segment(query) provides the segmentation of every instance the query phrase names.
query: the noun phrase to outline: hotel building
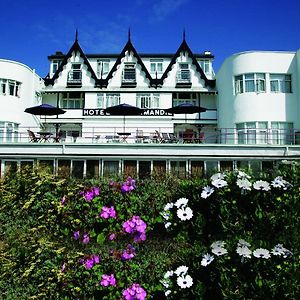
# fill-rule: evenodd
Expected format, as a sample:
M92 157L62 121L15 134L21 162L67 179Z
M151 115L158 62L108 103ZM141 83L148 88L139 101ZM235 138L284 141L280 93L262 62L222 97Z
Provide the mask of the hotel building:
M81 47L77 38L66 53L58 51L48 57L50 63L48 76L40 78L32 69L20 63L0 59L1 106L0 115L0 145L1 175L9 168L18 168L24 165L45 164L52 168L54 172L66 171L78 177L107 175L121 173L142 177L157 172L170 172L182 176L198 176L210 172L250 167L254 169L271 168L278 160L292 160L300 158L300 94L299 88L300 52L252 51L235 54L225 60L215 76L213 68L213 56L211 52L193 53L184 37L176 52L172 54L138 53L131 41L130 32L127 43L119 54L86 54ZM45 103L65 109L65 114L52 116L32 115L23 111L27 108ZM105 109L123 103L138 107L144 111L138 115L109 115ZM202 113L169 113L168 109L187 102L194 106L206 108Z

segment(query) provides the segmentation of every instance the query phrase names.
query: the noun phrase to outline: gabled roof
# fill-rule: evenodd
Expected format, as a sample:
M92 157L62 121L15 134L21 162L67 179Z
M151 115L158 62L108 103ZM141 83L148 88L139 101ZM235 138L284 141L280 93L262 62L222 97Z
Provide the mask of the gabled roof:
M144 72L146 77L150 82L151 84L152 78L149 72L145 66L139 55L131 42L130 38L129 38L125 46L120 54L117 59L114 65L105 79L106 80L103 80L104 85L106 86L108 85L108 81L113 77L113 73L117 70L118 65L120 65L123 58L125 57L125 53L128 51L128 52L132 52L134 56L137 60L137 62L140 66L142 71Z
M113 76L125 55L127 51L132 52L137 61L149 82L150 82L150 86L157 87L163 85L163 81L168 77L168 74L171 70L181 52L186 52L191 59L193 64L196 68L197 72L199 72L200 76L204 81L206 86L213 88L215 87L215 80L208 79L205 74L198 62L196 57L214 57L210 54L200 55L194 55L189 47L186 42L185 37L184 37L182 42L175 54L171 56L172 58L168 66L163 74L161 78L152 78L148 70L145 66L142 60L140 55L139 55L131 42L130 35L129 31L129 37L127 42L121 53L118 55L113 55L118 58L115 63L106 78L97 78L95 73L91 66L87 57L88 56L94 57L94 55L85 55L78 42L76 32L76 38L74 43L66 55L64 55L60 52L55 55L50 56L50 58L56 57L63 58L63 59L56 72L51 79L48 74L44 79L45 81L45 85L53 85L55 80L56 80L71 56L73 51L77 52L78 51L83 59L86 66L92 77L95 81L95 85L101 88L103 87L107 87L109 81ZM168 56L170 54L164 54Z
M55 73L52 78L49 78L49 73L48 76L44 79L45 81L45 85L53 85L55 80L57 79L59 75L62 71L64 66L68 63L68 59L71 57L73 52L79 52L79 53L83 60L85 65L86 65L88 70L91 74L91 76L97 83L97 77L88 60L78 42L77 35L76 33L76 37L75 41L72 46L68 52L64 57L56 72Z
M199 64L195 56L187 44L185 38L184 38L182 42L165 71L160 79L161 80L160 84L162 85L164 80L167 78L168 74L171 70L173 65L175 64L177 59L180 55L181 52L186 52L188 55L192 60L193 65L195 65L197 72L201 73L200 74L200 76L205 82L205 86L209 86L213 88L215 87L215 80L211 80L207 78L203 70Z

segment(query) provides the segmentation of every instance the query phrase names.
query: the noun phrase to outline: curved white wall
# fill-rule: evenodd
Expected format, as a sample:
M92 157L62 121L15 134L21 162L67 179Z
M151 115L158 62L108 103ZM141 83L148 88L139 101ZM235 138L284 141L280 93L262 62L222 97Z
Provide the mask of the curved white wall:
M40 77L36 75L34 71L25 65L17 62L8 60L0 59L0 78L10 80L17 81L21 83L19 95L18 97L9 95L8 90L4 96L1 92L0 95L0 101L1 105L0 116L0 121L18 123L21 127L26 126L30 127L33 126L37 126L36 120L33 116L29 114L24 112L25 108L35 105L37 105L35 92L40 91L43 83Z
M295 128L300 128L300 112L298 83L299 84L297 68L297 60L295 52L291 52L257 51L255 52L245 52L233 55L225 60L217 75L218 105L218 115L219 117L218 124L220 128L234 128L236 123L242 122L261 121L273 121L292 122ZM247 73L266 73L266 92L258 93L255 92L235 94L234 87L234 76ZM269 73L292 74L292 93L278 93L270 92Z

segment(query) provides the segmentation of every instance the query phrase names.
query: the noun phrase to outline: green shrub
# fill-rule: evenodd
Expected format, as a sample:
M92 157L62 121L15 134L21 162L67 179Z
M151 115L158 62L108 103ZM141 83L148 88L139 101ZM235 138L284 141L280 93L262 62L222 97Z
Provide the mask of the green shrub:
M167 292L169 299L300 299L299 270L299 216L300 166L283 164L271 173L249 178L244 173L232 172L218 174L206 179L153 178L136 182L129 178L90 180L77 180L70 178L59 178L39 170L30 173L22 172L5 177L1 182L0 233L0 291L3 299L123 299L122 293L134 283L138 284L147 292L147 299L164 299ZM103 281L103 274L112 275L116 281ZM212 261L206 260L207 255L211 255ZM126 230L128 224L134 227Z

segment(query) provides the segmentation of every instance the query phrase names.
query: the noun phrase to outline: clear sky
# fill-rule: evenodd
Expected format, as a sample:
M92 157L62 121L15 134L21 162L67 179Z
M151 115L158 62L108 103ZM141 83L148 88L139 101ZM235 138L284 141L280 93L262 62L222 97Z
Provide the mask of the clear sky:
M181 42L184 28L186 33L186 40L193 53L202 53L207 50L211 51L215 55L214 68L216 72L226 57L238 52L250 50L276 50L295 51L300 48L300 0L273 1L269 0L143 0L36 0L0 0L1 8L0 25L1 29L0 58L14 60L21 62L36 70L39 75L43 77L48 74L48 63L47 56L59 51L66 53L74 42L76 28L79 33L79 43L85 53L120 53L127 41L129 26L131 30L131 40L138 53L175 53Z

